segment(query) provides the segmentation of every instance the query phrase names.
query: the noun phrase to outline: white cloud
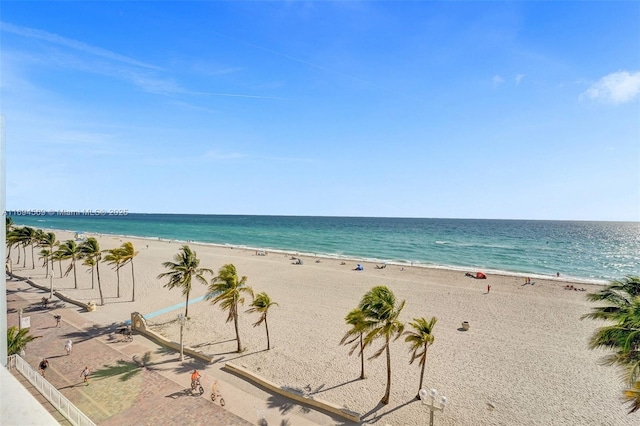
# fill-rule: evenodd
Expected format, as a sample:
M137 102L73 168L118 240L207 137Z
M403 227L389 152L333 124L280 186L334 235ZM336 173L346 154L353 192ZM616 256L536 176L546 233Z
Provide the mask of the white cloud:
M504 78L502 76L498 75L494 75L492 79L492 80L494 87L496 87L504 82Z
M625 71L619 71L606 75L594 83L584 92L580 96L581 99L585 97L598 101L616 104L630 102L640 94L640 71L632 73Z
M517 74L515 78L516 85L519 85L522 80L525 76L525 74Z

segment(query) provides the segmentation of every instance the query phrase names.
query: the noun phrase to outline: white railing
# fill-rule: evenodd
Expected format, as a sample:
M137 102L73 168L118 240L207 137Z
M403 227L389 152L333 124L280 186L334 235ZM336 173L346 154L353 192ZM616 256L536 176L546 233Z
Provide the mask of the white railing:
M16 368L44 397L71 423L76 426L95 426L95 423L90 420L85 414L76 407L63 395L23 359L18 355L9 355L7 367L8 369Z

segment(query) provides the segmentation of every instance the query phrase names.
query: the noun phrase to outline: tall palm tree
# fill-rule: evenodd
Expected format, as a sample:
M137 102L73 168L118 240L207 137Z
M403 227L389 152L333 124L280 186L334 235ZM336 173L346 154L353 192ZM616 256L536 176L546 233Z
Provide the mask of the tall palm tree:
M428 347L434 342L435 338L433 334L433 330L437 321L437 317L432 317L429 321L424 318L414 318L413 322L408 323L414 329L405 332L405 342L410 343L410 350L412 353L410 364L412 364L414 360L419 359L419 364L421 368L420 380L418 390L422 389ZM419 393L415 397L419 399Z
M44 248L48 251L50 255L54 252L54 248L60 243L56 239L55 233L51 232L46 232L39 230L37 240L38 238L38 245ZM49 265L47 262L46 269L46 273L48 277L49 274ZM53 260L51 257L51 268L53 268Z
M368 320L365 313L360 308L355 308L346 315L345 322L352 327L351 329L346 332L340 342L341 345L353 344L348 354L351 355L359 348L359 355L361 359L361 370L360 379L365 379L364 366L364 351L365 347L364 340L364 334L369 329L372 322Z
M77 289L77 280L76 267L75 265L76 261L82 257L82 253L74 240L68 240L60 245L57 251L59 254L61 260L71 260L69 267L66 270L64 275L67 276L71 270L73 270L74 278L74 288Z
M63 258L63 255L58 249L51 254L52 267L53 269L53 263L54 261L58 261L59 265L59 276L62 277L62 266L61 266Z
M267 341L267 350L270 350L270 343L268 326L267 319L267 315L269 310L271 306L278 306L278 303L272 301L266 292L256 294L253 301L251 304L251 308L246 311L248 313L253 313L255 312L261 314L259 320L253 324L254 328L264 322L266 331Z
M213 270L206 268L199 268L200 261L197 257L196 252L191 250L188 245L183 245L174 257L174 262L164 262L163 266L169 269L169 272L162 273L158 275L158 279L169 278L169 282L163 286L171 289L176 288L182 288L183 295L186 296L185 313L185 318L188 318L188 308L189 296L191 289L192 280L194 279L207 286L207 281L204 275L205 273L212 274Z
M116 271L117 275L117 297L120 298L120 284L119 271L122 266L123 260L123 254L121 248L115 248L111 249L105 250L107 254L103 259L103 261L110 265L113 265L113 267Z
M10 355L19 354L25 349L27 344L37 338L42 336L34 336L29 334L29 329L24 328L19 330L17 326L13 326L7 329L7 354Z
M397 305L395 295L385 286L376 286L364 295L360 303L359 308L364 312L367 319L373 321L364 339L364 344L368 345L377 338L384 338L384 345L368 359L376 358L386 351L387 371L387 382L385 394L381 400L382 404L389 404L391 380L391 367L390 344L391 340L397 340L402 334L404 330L404 324L398 318L405 304L404 300Z
M131 264L132 282L132 301L135 301L135 280L134 269L133 258L140 253L135 251L132 242L126 242L121 245L122 261L123 266L129 263Z
M5 238L6 238L5 242L8 250L7 251L7 260L10 258L11 254L11 248L13 244L10 244L9 237L11 231L15 224L13 220L9 215L5 219L6 226L5 231Z
M25 227L20 228L20 237L24 252L23 267L26 267L26 246L31 245L32 263L32 268L30 269L35 269L34 251L34 247L37 243L38 232L32 227L25 226Z
M598 328L590 340L590 349L605 347L615 351L604 358L603 363L607 365L617 365L623 367L623 377L631 388L625 392L625 398L632 403L630 412L634 412L640 409L640 398L631 398L640 386L640 276L627 276L620 280L613 280L604 288L597 293L586 295L590 301L605 301L606 305L593 308L591 313L585 314L581 318L598 319L612 322L614 324Z
M104 299L102 290L101 285L99 269L99 264L102 259L102 253L98 241L94 237L90 237L80 245L80 249L85 259L85 265L91 259L92 273L92 289L93 287L93 266L95 265L96 272L101 305L102 307L104 304Z
M23 240L21 229L22 228L14 227L6 234L6 242L8 249L8 253L10 254L12 246L16 246L18 254L18 258L16 263L17 265L20 263L21 255L20 248L22 244Z
M244 300L243 293L247 293L253 295L253 291L250 287L246 286L247 276L239 278L234 264L226 264L221 267L217 276L213 278L209 288L209 293L204 297L214 304L220 303L221 309L228 310L229 314L226 321L228 322L233 320L236 334L237 346L237 352L242 352L242 348L239 334L238 319L238 305L244 305Z

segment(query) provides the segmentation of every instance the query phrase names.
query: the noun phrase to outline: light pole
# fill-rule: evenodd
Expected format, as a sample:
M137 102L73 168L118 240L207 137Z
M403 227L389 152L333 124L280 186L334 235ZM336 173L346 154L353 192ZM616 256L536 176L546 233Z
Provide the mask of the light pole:
M430 413L430 421L429 425L432 426L434 425L434 412L439 411L443 411L447 403L447 398L443 394L438 400L438 394L437 390L432 388L428 393L425 389L420 389L419 396L423 404L428 406Z
M183 329L186 322L186 318L183 314L179 314L177 318L180 323L180 360L182 364L184 360L183 343Z
M50 281L50 297L48 298L52 299L53 295L53 285L52 281L54 276L54 274L53 270L51 270L49 275Z

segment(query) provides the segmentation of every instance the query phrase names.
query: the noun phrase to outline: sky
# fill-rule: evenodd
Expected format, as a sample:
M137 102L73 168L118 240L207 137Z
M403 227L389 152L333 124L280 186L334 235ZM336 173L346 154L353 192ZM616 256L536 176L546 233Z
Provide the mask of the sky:
M107 1L3 1L0 10L0 109L5 121L6 209L81 210L125 210L129 212L170 213L640 221L640 2L634 1L440 1Z

